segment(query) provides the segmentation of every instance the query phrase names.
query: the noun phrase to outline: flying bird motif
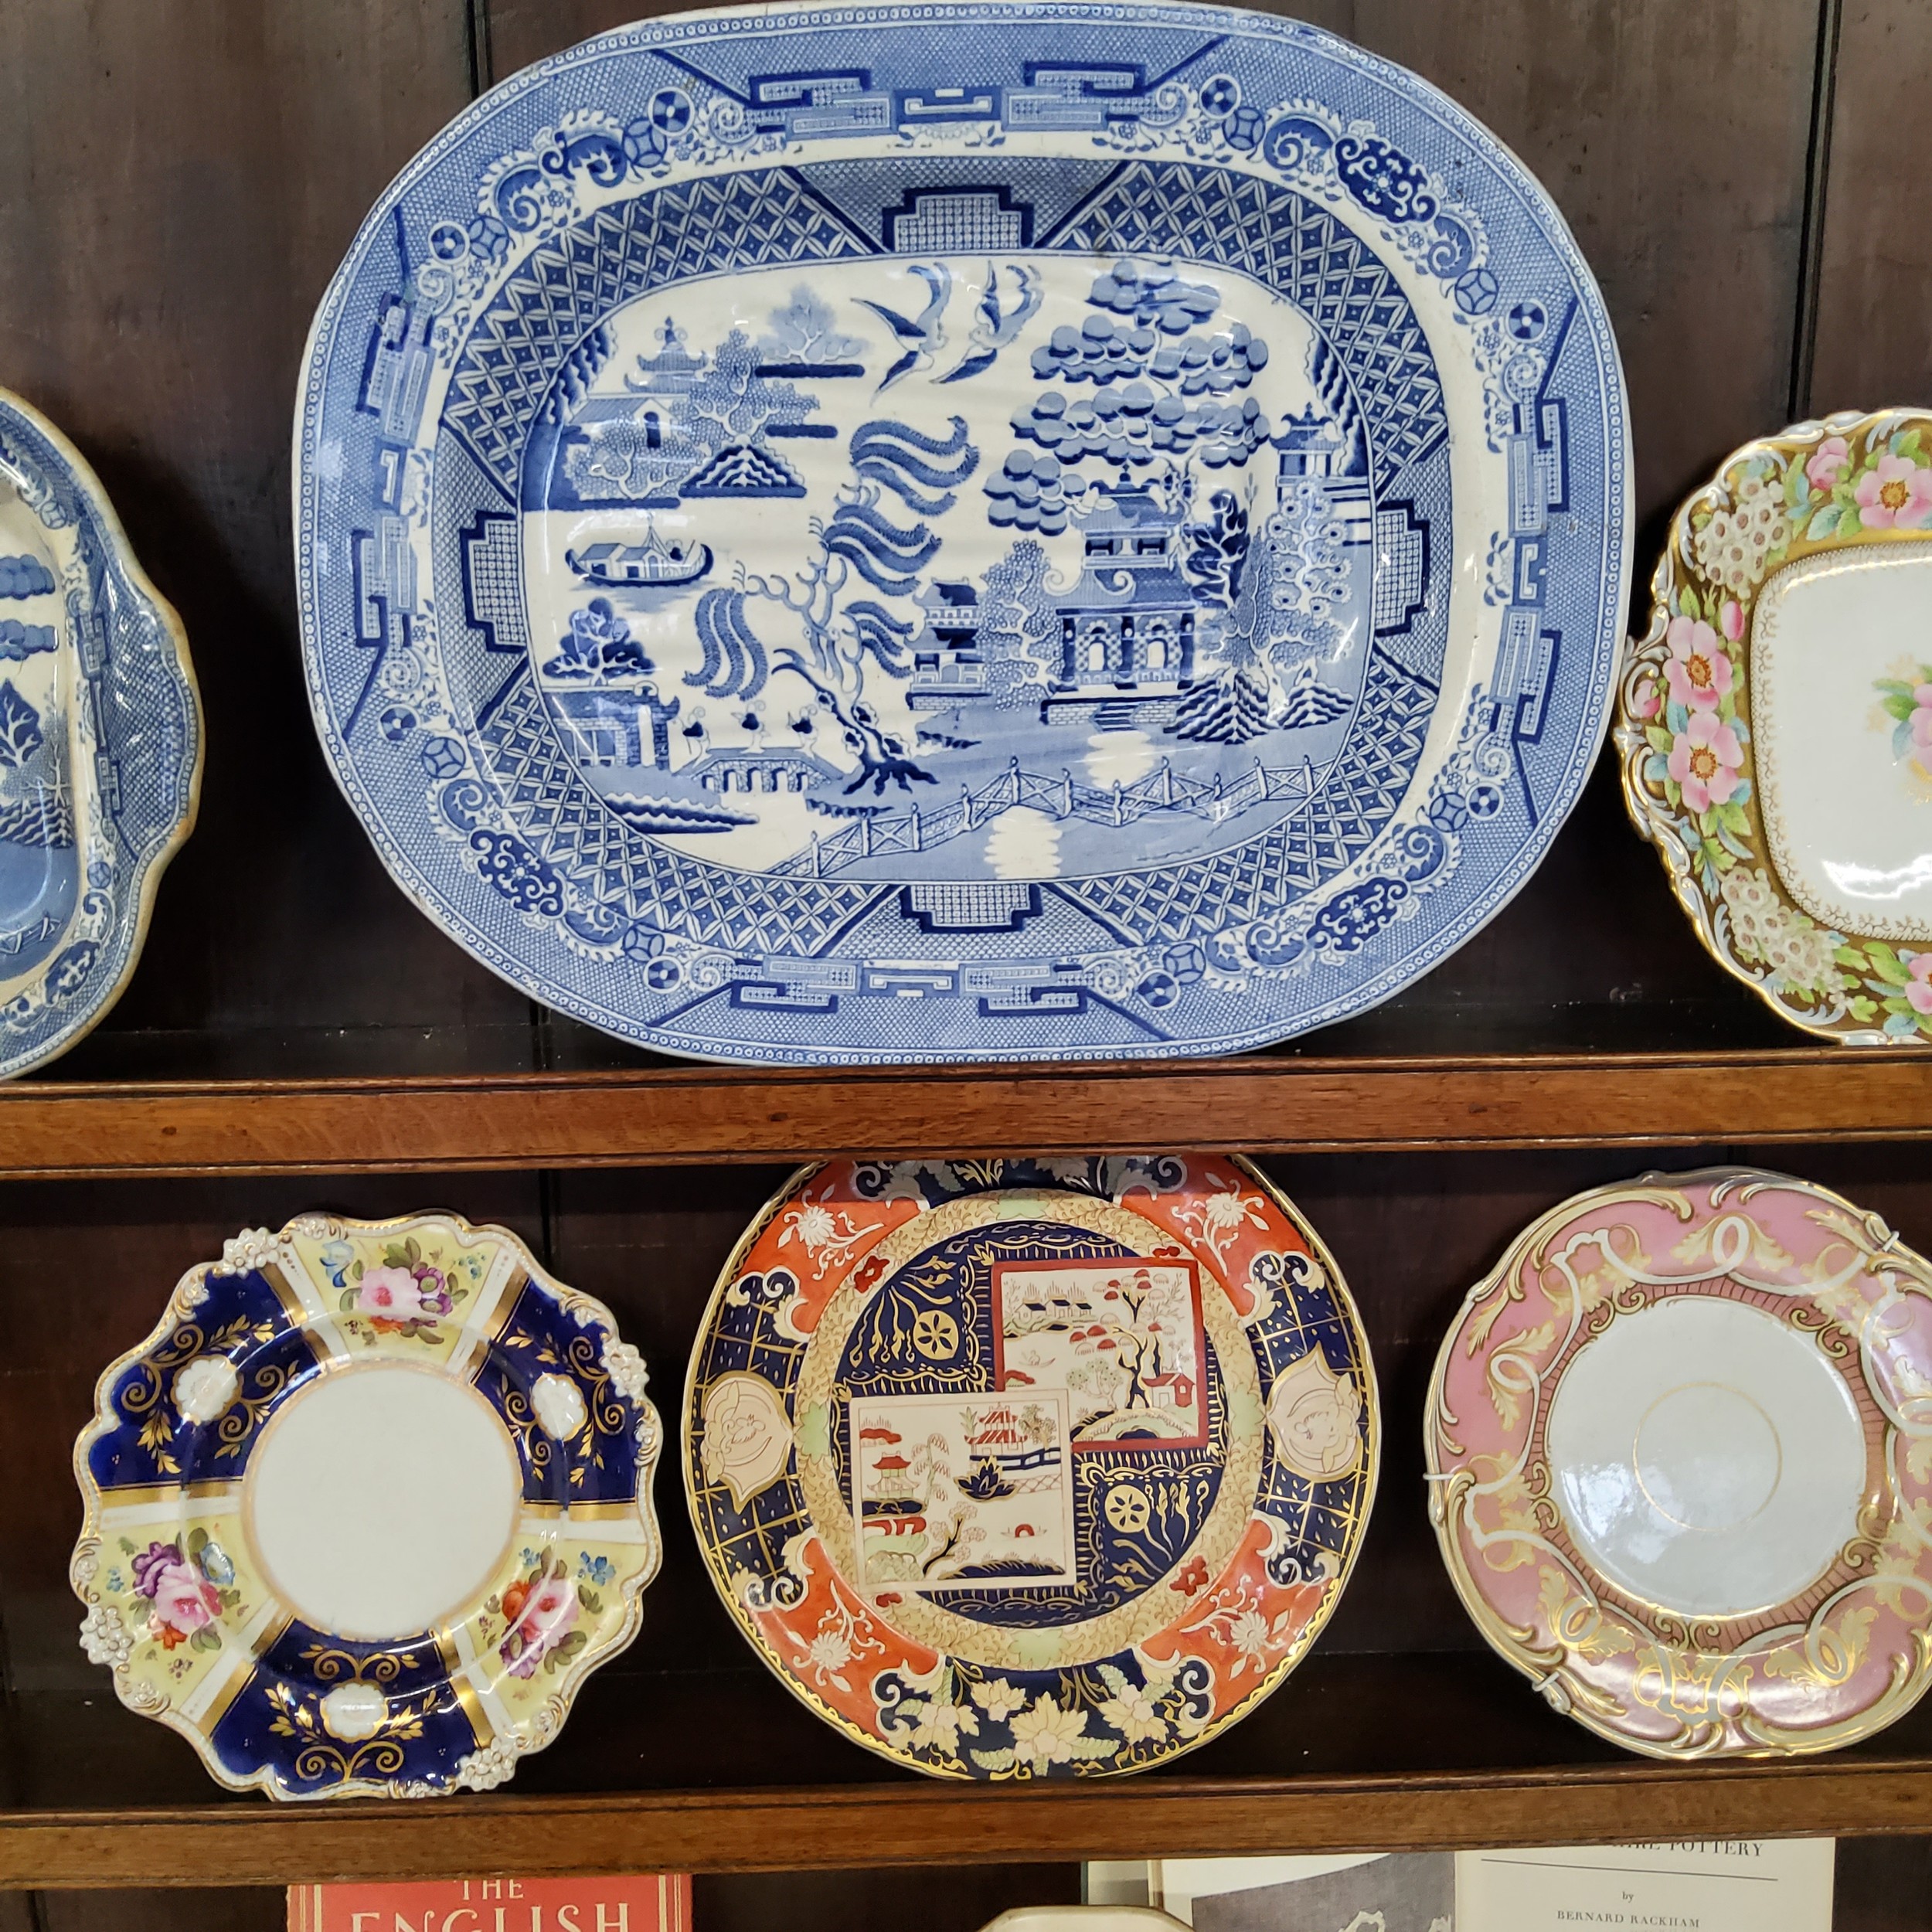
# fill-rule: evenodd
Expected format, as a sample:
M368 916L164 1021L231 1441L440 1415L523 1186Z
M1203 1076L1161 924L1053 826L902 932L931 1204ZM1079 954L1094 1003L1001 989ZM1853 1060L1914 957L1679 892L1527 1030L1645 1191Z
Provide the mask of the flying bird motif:
M1022 264L1009 264L1008 272L1018 284L1019 300L1011 310L1002 309L998 288L998 268L990 263L987 266L985 284L970 335L968 352L958 365L940 381L947 384L971 379L993 365L1000 350L1013 342L1040 306L1043 294L1039 271Z
M859 301L883 319L900 342L910 345L886 373L875 394L883 393L916 369L930 367L937 352L945 346L946 338L940 323L951 291L951 272L942 264L913 264L910 272L927 284L930 297L917 318L911 318L878 302L861 298Z

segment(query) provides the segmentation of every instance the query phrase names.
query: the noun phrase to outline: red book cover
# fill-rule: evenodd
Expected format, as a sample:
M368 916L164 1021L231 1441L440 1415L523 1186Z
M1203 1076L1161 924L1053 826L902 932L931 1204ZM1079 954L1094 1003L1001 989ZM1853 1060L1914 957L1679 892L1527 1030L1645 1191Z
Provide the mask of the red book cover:
M691 1879L685 1873L548 1879L489 1878L444 1882L319 1885L290 1887L287 1896L287 1932L691 1932Z

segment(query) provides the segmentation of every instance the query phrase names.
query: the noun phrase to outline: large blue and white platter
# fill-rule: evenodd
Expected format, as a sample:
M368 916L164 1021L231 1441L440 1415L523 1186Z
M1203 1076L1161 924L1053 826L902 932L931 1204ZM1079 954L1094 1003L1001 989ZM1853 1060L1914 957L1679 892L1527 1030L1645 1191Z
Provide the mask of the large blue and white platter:
M1587 269L1543 192L1492 136L1414 76L1299 24L1216 7L1030 3L736 9L664 19L608 35L524 72L478 101L406 168L373 209L318 311L297 404L294 484L302 627L316 723L338 778L399 883L457 941L536 996L624 1038L695 1057L795 1063L1188 1055L1261 1045L1371 1007L1434 966L1505 903L1548 849L1599 747L1624 622L1631 515L1628 416L1612 332Z

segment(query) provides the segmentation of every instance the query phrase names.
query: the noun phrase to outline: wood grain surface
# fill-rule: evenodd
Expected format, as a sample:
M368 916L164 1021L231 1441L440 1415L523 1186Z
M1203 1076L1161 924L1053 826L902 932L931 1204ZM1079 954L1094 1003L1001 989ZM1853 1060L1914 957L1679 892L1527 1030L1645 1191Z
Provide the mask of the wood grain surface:
M1566 1843L1584 1845L1629 1837L1634 1815L1662 1842L1753 1836L1898 1835L1932 1830L1932 1766L1874 1768L1842 1763L1672 1774L1638 1770L1492 1777L1417 1777L1403 1786L1318 1779L1223 1785L1141 1777L1110 1791L896 1788L862 1793L714 1792L547 1801L490 1798L452 1808L432 1828L400 1806L304 1805L292 1817L273 1820L258 1807L231 1805L111 1819L59 1814L0 1819L0 1872L37 1886L199 1885L214 1869L240 1885L497 1873L546 1876L583 1869L804 1870L846 1862L857 1851L896 1865L1063 1859L1070 1852L1115 1859L1144 1855L1152 1842L1172 1856L1514 1845L1541 1838L1560 1815Z
M100 466L148 566L184 611L209 709L209 779L202 824L164 886L146 960L117 1012L42 1080L651 1064L650 1056L529 1006L445 938L390 885L325 771L309 729L293 623L285 469L294 374L308 315L375 194L470 91L594 32L656 10L628 0L230 0L210 9L189 0L16 0L0 15L0 166L35 188L0 205L0 257L17 270L0 288L0 378L49 410ZM1733 444L1781 422L1791 381L1820 0L1324 0L1294 10L1419 70L1487 121L1547 183L1604 287L1630 380L1642 527L1634 581L1646 580L1666 511ZM1495 922L1424 981L1330 1037L1380 1053L1437 1050L1453 1031L1474 1050L1775 1046L1779 1024L1704 957L1629 825L1605 767L1535 878Z
M1065 1068L845 1070L808 1073L698 1069L254 1082L26 1084L0 1096L0 1176L14 1179L143 1174L413 1172L747 1162L887 1153L905 1156L1133 1151L1157 1144L1256 1152L1577 1145L1642 1148L1697 1139L1770 1148L1834 1134L1855 1141L1932 1138L1932 1056L1812 1048L1775 1053L1685 1056L1558 1055L1392 1060L1275 1057Z
M1460 1298L1528 1218L1551 1201L1629 1171L1627 1155L1597 1150L1306 1156L1266 1163L1325 1236L1362 1310L1382 1389L1384 1475L1360 1563L1311 1658L1251 1716L1168 1771L1067 1793L959 1791L912 1777L830 1733L751 1656L715 1596L694 1546L675 1455L661 1471L656 1498L666 1550L636 1644L596 1675L555 1746L521 1766L512 1797L420 1807L275 1807L219 1799L184 1740L120 1709L77 1647L64 1565L79 1523L66 1449L90 1410L96 1366L146 1332L174 1278L239 1224L272 1226L308 1206L374 1216L423 1202L416 1180L15 1183L0 1260L0 1300L18 1311L0 1372L0 1520L10 1673L0 1884L191 1883L216 1869L237 1884L344 1876L692 1865L702 1870L920 1862L1164 1852L1786 1832L1932 1830L1932 1706L1823 1764L1656 1767L1628 1758L1550 1711L1482 1642L1459 1607L1436 1552L1420 1477L1420 1415L1434 1352ZM690 1347L723 1257L783 1170L722 1168L441 1182L436 1193L461 1213L509 1220L566 1280L603 1298L652 1369L656 1398L674 1430ZM1852 1192L1919 1246L1932 1239L1932 1182L1913 1149L1834 1145L1794 1149L1794 1168ZM1721 1148L1675 1148L1673 1168L1721 1158Z
M199 826L163 880L143 962L91 1052L103 1063L178 1043L182 1053L223 1065L245 1050L268 1071L287 1035L382 1030L387 1063L465 1064L471 1027L499 1065L528 1063L529 1003L440 937L393 886L322 765L301 681L294 603L287 458L297 367L315 304L373 199L391 175L468 97L462 0L6 0L0 20L0 381L52 417L97 467L148 572L182 614L206 710L207 761Z
M1842 0L1828 165L1824 170L1815 349L1804 408L1808 414L1925 403L1932 396L1932 224L1925 219L1921 195L1907 186L1898 168L1899 147L1932 90L1932 8L1905 0Z

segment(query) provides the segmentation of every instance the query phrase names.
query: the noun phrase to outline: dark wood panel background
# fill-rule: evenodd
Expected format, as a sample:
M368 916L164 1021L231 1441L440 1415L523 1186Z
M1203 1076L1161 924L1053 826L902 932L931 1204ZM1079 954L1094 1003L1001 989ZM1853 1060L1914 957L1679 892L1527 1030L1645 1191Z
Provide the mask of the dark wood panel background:
M441 937L392 886L325 774L306 716L293 614L287 464L294 372L312 306L375 193L477 88L640 10L627 0L10 0L0 7L0 378L63 423L103 474L145 564L187 621L208 709L209 758L202 827L165 882L143 968L104 1029L43 1077L363 1071L624 1062L629 1050L533 1008ZM1932 75L1932 5L1896 0L1325 0L1297 10L1425 73L1486 120L1549 185L1605 288L1629 375L1638 456L1639 600L1670 506L1736 443L1808 411L1930 400L1932 237L1911 158ZM609 1299L655 1366L667 1411L712 1274L774 1175L737 1172L199 1186L120 1183L0 1189L0 1301L16 1319L0 1368L0 1625L5 1638L0 1793L9 1803L191 1802L211 1791L182 1742L119 1711L77 1649L64 1566L78 1515L65 1458L99 1364L145 1330L173 1277L235 1230L318 1204L373 1214L436 1201L518 1226L564 1275ZM1628 1157L1571 1154L1307 1160L1280 1170L1339 1253L1366 1308L1389 1414L1383 1497L1362 1569L1317 1656L1264 1711L1193 1761L1200 1770L1576 1762L1605 1749L1546 1712L1478 1643L1447 1589L1421 1509L1417 1413L1430 1353L1454 1299L1522 1220L1570 1189L1628 1171ZM1452 1029L1458 1046L1787 1045L1795 1041L1703 958L1627 824L1606 767L1532 885L1482 935L1389 1009L1320 1037L1323 1051L1427 1050ZM818 1725L756 1665L709 1594L672 1481L662 1491L671 1551L641 1641L585 1699L562 1744L519 1775L539 1789L893 1776ZM713 1880L699 1894L705 1920L971 1928L1006 1903L1068 1895L1064 1868L925 1877ZM240 1891L155 1901L54 1896L7 1903L5 1932L94 1932L133 1908L150 1924L267 1929L280 1895ZM1842 1850L1839 1924L1873 1929L1925 1923L1925 1849L1870 1842ZM1912 1155L1794 1149L1787 1164L1888 1212L1920 1246L1932 1240L1932 1188ZM1865 1750L1932 1750L1930 1710Z

